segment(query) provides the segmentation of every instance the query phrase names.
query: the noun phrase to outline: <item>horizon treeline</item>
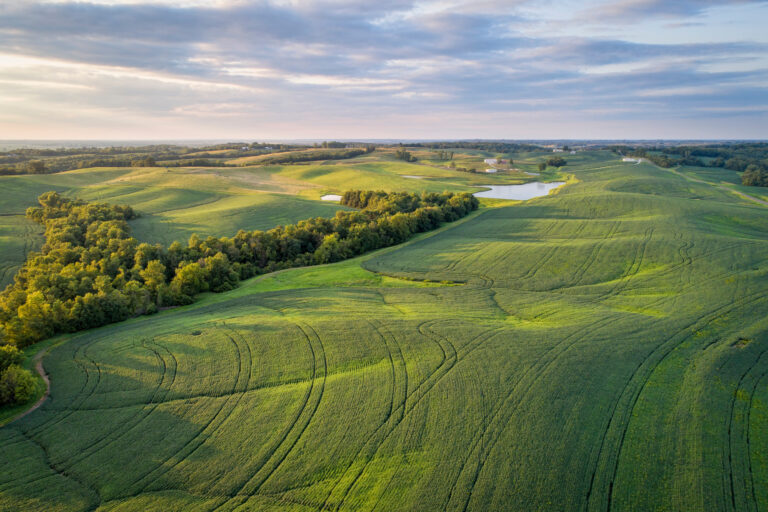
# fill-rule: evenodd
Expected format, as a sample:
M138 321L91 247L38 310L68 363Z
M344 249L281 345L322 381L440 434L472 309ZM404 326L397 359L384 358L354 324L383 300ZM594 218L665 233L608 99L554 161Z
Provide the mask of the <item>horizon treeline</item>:
M28 218L44 226L45 242L39 253L32 253L0 296L0 343L22 347L59 333L74 332L156 312L163 307L191 304L198 292L221 292L233 289L239 281L263 273L286 268L335 262L376 249L402 243L417 233L434 229L442 223L456 220L479 208L479 201L469 193L393 193L357 190L345 193L340 203L361 209L353 211L338 211L333 218L313 218L264 231L240 231L232 237L200 237L192 235L186 247L176 241L166 248L160 244L142 243L131 237L128 221L137 216L131 207L92 203L63 197L55 192L44 193L38 199L40 207L30 207L26 213Z
M612 149L618 153L626 152L630 156L645 158L657 165L664 168L679 166L710 167L726 169L741 173L741 180L743 185L768 187L768 143L743 143L743 144L692 146L638 148L626 146L618 146Z

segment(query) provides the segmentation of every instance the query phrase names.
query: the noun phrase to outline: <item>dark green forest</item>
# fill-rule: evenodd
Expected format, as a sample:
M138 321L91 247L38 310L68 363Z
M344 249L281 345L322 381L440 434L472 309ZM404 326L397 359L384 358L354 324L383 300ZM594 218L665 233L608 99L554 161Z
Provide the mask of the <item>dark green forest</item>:
M175 242L166 248L159 244L140 243L131 236L128 221L137 216L131 207L89 203L48 192L38 198L40 206L27 209L26 217L45 227L45 242L40 252L31 254L10 285L0 295L0 343L22 347L59 333L72 332L120 321L134 316L155 313L159 308L188 304L201 292L222 292L234 288L239 280L280 269L339 261L372 250L404 242L414 234L434 229L442 223L456 220L478 208L478 200L469 193L389 193L377 191L350 191L344 194L342 204L361 209L356 211L340 211L332 218L314 218L264 231L239 231L234 237L191 237L187 246Z

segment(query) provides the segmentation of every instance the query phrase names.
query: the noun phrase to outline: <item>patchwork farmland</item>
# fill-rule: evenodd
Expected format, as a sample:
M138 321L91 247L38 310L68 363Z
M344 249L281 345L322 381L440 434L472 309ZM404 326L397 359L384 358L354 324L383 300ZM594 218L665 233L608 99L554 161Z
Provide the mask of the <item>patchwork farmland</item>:
M194 304L59 338L43 361L52 383L50 398L35 412L0 428L0 510L199 511L272 510L680 510L768 510L768 208L712 184L698 181L653 165L623 163L614 154L594 151L569 158L568 183L549 196L523 202L489 201L476 213L403 244L339 263L287 270L252 278L230 292L206 295ZM132 204L143 216L133 222L136 238L151 242L185 241L191 233L231 235L238 229L260 229L317 215L330 216L342 206L319 202L320 195L358 188L423 191L478 190L481 184L523 183L544 154L531 152L515 159L520 173L481 177L433 165L404 163L376 154L344 162L228 169L89 169L42 177L1 177L20 192L2 199L2 229L14 243L1 246L10 270L43 241L20 215L42 191L54 189L83 199ZM493 154L479 152L461 158L480 160Z

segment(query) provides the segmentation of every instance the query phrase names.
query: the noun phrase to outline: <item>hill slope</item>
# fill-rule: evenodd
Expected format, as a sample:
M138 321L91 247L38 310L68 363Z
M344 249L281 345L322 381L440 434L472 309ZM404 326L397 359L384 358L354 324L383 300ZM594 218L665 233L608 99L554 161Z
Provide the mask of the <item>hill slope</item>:
M768 510L768 394L764 379L768 372L768 210L712 186L693 182L651 166L596 162L577 169L578 182L549 197L492 209L402 246L324 268L296 269L251 280L233 292L205 298L195 305L81 334L52 351L44 362L53 382L51 399L34 413L0 431L0 508L39 510L537 510Z

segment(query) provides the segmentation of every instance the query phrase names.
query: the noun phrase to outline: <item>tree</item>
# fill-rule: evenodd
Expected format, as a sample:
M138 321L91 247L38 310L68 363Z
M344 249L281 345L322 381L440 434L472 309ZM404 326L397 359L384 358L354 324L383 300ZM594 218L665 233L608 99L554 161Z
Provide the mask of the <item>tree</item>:
M567 161L563 158L559 156L555 156L549 158L546 163L549 166L559 168L564 166L567 165Z
M403 160L407 162L414 162L417 160L416 157L412 156L411 153L403 148L400 148L396 150L395 155L397 159Z
M46 174L47 170L45 162L38 160L33 160L28 162L27 162L25 167L25 171L30 174Z
M36 385L34 378L30 372L16 365L11 365L0 374L0 404L17 404L26 402L30 400L34 394Z
M147 263L146 269L139 272L139 274L145 285L151 293L153 299L157 301L158 297L158 290L160 286L165 284L165 277L166 267L158 260L152 260Z
M768 187L768 171L759 167L754 164L750 164L743 173L741 177L742 184L748 186L757 186Z
M23 353L17 348L11 345L2 345L0 348L0 374L9 367L13 365L20 365L24 359Z

